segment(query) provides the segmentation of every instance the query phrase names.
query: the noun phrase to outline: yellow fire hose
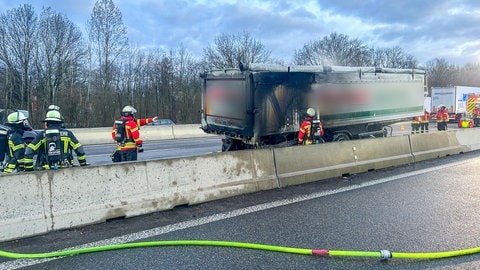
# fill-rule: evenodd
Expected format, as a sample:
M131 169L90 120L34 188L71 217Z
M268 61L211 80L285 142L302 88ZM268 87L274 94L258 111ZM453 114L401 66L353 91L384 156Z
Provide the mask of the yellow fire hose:
M298 248L290 247L241 242L206 240L166 240L164 241L158 241L138 242L118 244L68 250L43 253L17 253L4 251L0 251L0 256L13 259L40 259L74 255L105 251L135 248L171 246L206 246L229 247L237 248L261 250L278 252L302 255L315 255L333 257L368 257L384 259L437 259L474 254L480 252L480 247L449 251L435 252L393 252L386 250L372 251L339 250L317 249Z

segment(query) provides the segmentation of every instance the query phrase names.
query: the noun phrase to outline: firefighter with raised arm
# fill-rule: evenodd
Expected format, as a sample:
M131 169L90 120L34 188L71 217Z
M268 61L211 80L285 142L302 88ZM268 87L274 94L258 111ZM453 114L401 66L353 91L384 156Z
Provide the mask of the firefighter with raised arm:
M439 105L439 109L438 109L436 114L437 128L439 131L443 131L447 130L447 124L449 121L448 111L447 110L445 105Z
M480 126L480 105L478 104L476 104L474 109L473 109L472 113L474 124L475 128L476 127Z
M27 145L25 152L25 162L24 166L26 171L30 171L34 170L33 158L36 153L39 157L37 159L41 164L35 164L37 168L48 169L55 169L67 167L71 167L73 165L68 159L68 154L71 148L76 153L78 162L80 166L90 165L86 162L85 153L83 147L73 133L69 130L62 128L63 124L63 118L59 112L55 110L47 111L46 117L43 121L45 124L45 129L39 133L31 143Z
M136 119L135 117L136 109L129 105L126 106L121 109L121 118L115 121L112 130L112 138L117 144L117 148L111 156L113 162L133 161L137 160L137 153L143 152L142 146L143 142L140 137L139 127L155 121L158 117Z
M25 149L26 145L23 136L26 130L31 130L27 117L21 112L14 112L8 115L6 125L9 127L7 143L8 142L6 154L7 154L7 162L3 171L5 173L19 172L24 170L24 161Z
M323 137L324 133L321 121L317 119L314 119L316 114L315 109L311 108L307 108L306 116L300 127L298 134L298 145L306 145L323 142L322 135Z

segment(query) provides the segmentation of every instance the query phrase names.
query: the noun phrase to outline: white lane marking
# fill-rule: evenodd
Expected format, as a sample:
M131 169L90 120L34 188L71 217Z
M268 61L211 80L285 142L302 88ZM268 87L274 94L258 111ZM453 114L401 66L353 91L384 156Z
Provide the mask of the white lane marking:
M223 213L216 214L209 216L151 229L112 238L89 243L64 249L62 250L69 250L107 245L121 244L140 240L153 237L164 234L194 227L227 219L257 212L296 203L319 198L327 196L371 186L409 177L432 172L437 170L465 164L469 162L469 160L465 161L461 161L419 170L383 178L350 186L327 191L323 191L291 198L256 205ZM0 270L9 269L17 269L28 266L35 265L54 260L61 259L62 257L57 258L39 259L21 259L9 261L0 264Z

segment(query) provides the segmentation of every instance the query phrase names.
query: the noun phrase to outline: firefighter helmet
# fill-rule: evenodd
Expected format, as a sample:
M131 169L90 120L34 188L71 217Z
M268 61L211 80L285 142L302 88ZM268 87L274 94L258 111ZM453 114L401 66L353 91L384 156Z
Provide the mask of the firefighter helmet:
M22 112L14 112L10 114L9 114L7 118L7 123L13 125L19 124L23 124L27 118Z
M60 107L56 105L52 105L54 104L50 105L48 108L48 111L50 111L54 110L59 111L60 109Z
M315 109L311 108L308 108L306 113L307 113L308 116L313 117L315 116Z
M46 117L43 121L46 122L63 122L63 118L58 110L52 110L47 112Z
M132 106L128 105L124 107L123 108L121 112L121 115L124 116L132 116L137 112L135 108Z

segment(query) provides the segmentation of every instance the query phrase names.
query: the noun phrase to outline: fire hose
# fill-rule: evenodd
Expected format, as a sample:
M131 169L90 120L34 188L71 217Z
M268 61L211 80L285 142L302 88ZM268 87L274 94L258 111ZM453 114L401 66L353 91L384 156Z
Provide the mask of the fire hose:
M207 246L226 247L269 251L302 255L315 255L329 257L369 257L383 259L436 259L453 257L480 253L480 247L469 248L465 249L437 252L394 252L386 250L374 251L339 250L317 249L299 248L242 242L207 240L165 240L161 241L155 241L137 242L82 248L42 253L19 253L3 251L0 250L0 257L15 259L41 259L75 255L98 252L135 248L175 246Z

